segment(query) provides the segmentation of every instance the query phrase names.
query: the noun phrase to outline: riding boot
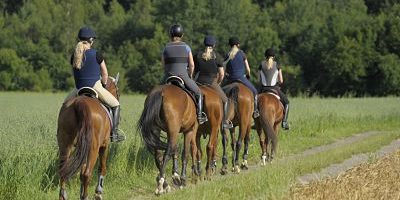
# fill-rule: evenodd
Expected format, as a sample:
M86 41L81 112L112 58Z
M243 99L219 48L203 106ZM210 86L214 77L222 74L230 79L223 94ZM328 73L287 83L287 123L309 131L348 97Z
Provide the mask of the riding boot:
M111 142L119 142L125 140L125 136L118 133L119 129L118 128L120 117L120 106L116 106L111 109L112 110L113 124L111 139Z
M208 121L206 114L203 111L203 96L201 95L196 95L198 107L197 114L197 116L199 124L203 124L204 122Z
M289 130L289 125L287 121L289 112L289 104L286 104L284 107L285 111L284 109L284 116L282 122L282 128L285 130Z
M258 95L255 95L254 100L254 107L253 118L258 118L259 117L258 102Z
M233 128L233 125L231 121L226 118L228 118L229 106L229 102L227 101L222 104L224 104L223 107L223 113L224 111L223 120L223 127L224 129L228 129Z

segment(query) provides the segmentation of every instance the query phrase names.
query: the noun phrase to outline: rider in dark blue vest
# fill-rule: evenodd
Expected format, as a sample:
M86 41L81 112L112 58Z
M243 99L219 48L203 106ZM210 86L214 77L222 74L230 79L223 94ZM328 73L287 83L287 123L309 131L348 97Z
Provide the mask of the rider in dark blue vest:
M120 104L117 98L113 96L110 92L103 87L103 85L106 85L108 80L108 73L106 65L102 54L97 52L92 46L96 36L94 31L88 27L84 27L79 30L78 36L79 40L74 53L71 57L71 64L73 68L73 73L76 87L73 90L67 97L64 101L65 102L73 98L77 95L78 90L84 87L89 87L94 89L97 93L100 100L111 108L113 117L112 116L113 129L112 127L111 140L113 142L117 142L125 140L125 136L119 133L118 128L120 116Z
M245 53L239 49L240 44L239 39L235 37L231 37L229 40L229 44L231 48L230 52L226 56L224 63L226 66L226 72L227 84L234 82L240 82L247 86L251 90L253 94L254 100L254 107L253 118L257 118L259 116L257 96L257 90L249 80L250 76L250 68Z

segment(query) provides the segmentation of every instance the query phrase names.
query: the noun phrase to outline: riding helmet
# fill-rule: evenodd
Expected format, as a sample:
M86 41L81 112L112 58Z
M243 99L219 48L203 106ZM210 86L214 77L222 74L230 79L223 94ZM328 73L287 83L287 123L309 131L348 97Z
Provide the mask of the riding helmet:
M79 30L78 37L79 39L83 39L96 38L96 35L94 31L89 27L83 27Z
M204 45L207 46L211 46L211 47L215 45L216 44L216 40L213 36L209 35L207 35L204 39Z
M182 37L183 35L183 28L182 26L178 24L175 24L170 27L170 31L169 32L171 37Z
M238 38L236 37L233 37L229 38L229 45L231 46L238 45L240 43Z
M269 48L265 51L265 55L264 53L265 57L268 57L266 58L271 57L275 56L275 52L274 49L270 48Z

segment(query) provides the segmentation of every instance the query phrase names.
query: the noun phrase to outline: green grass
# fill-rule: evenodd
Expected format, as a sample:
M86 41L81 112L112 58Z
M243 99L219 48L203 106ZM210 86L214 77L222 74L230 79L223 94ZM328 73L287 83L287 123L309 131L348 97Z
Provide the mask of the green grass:
M0 117L0 168L0 199L54 199L58 197L58 179L55 173L57 155L56 130L58 112L66 93L8 93L0 93L0 106L2 110ZM334 99L306 98L291 98L290 122L292 131L280 131L277 157L281 158L291 154L297 153L314 146L330 143L337 139L368 130L391 131L400 129L400 98L392 97L385 98L350 98ZM121 112L122 118L120 126L125 132L128 138L124 143L111 145L108 167L108 173L105 180L105 189L104 198L109 199L125 199L139 194L152 197L155 187L155 178L157 174L152 158L142 145L141 139L135 128L142 109L145 96L141 95L133 95L127 96L121 95ZM249 160L254 163L258 160L260 153L257 134L252 131ZM68 190L70 198L74 199L78 198L79 188L78 175L70 182ZM209 187L209 193L222 188L229 191L230 185L224 184L216 188ZM94 175L90 192L94 192L94 186L97 179ZM248 172L245 178L258 176ZM215 184L211 182L203 185ZM221 155L220 146L218 155ZM218 167L222 166L219 160ZM200 188L205 186L194 186Z

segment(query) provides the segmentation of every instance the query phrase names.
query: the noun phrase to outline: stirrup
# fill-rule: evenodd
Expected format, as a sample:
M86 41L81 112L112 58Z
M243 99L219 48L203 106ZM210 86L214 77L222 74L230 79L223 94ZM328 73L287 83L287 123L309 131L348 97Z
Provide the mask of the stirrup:
M228 129L233 128L233 123L229 120L227 120L223 122L223 127L224 129Z
M282 128L285 130L289 130L289 126L288 122L282 122Z
M208 119L205 113L203 111L200 116L199 114L198 116L197 116L199 124L202 124L208 121Z
M258 110L255 110L253 113L253 118L258 118L260 115Z
M111 141L112 142L120 142L125 140L126 138L126 136L122 134L120 134L120 132L125 133L122 130L118 129L117 128L116 133L112 133L111 137L110 135Z

